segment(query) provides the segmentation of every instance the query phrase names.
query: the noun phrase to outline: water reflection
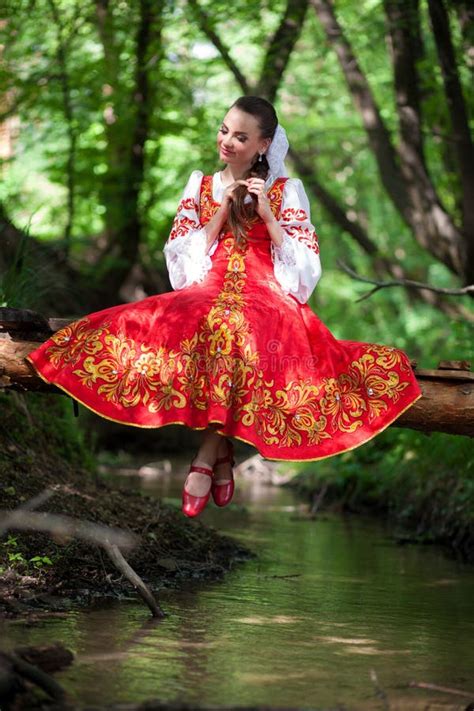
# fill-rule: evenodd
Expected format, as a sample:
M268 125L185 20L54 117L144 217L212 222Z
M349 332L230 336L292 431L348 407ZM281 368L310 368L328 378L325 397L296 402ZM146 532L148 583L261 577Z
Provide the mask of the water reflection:
M200 519L246 542L259 556L228 574L224 580L214 584L200 584L181 591L162 591L160 600L169 617L150 621L147 608L135 601L116 602L31 625L9 624L4 631L7 646L59 639L77 654L74 667L57 676L81 704L138 702L152 697L191 703L320 707L345 704L347 709L383 709L373 678L397 708L420 709L436 701L440 708L466 708L467 698L408 686L412 679L465 690L474 687L473 615L474 571L470 567L449 559L434 548L393 545L381 525L369 519L322 514L315 522L304 517L305 507L288 491L239 481L234 505L223 510L210 504ZM146 491L178 504L187 463L183 463L180 476L165 471L157 478L120 477L117 486L139 485Z

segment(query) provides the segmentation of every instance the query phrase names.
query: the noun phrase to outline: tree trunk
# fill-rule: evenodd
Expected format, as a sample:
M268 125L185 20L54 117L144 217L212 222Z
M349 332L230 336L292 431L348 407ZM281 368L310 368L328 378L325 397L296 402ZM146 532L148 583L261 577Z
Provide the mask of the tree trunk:
M112 7L107 0L96 0L96 14L99 32L104 52L104 76L111 97L104 112L107 141L107 171L102 182L102 196L106 209L105 246L100 259L101 267L99 278L104 284L105 294L113 295L117 293L137 261L142 234L142 222L139 204L139 196L145 173L145 146L149 136L150 118L153 103L151 99L157 93L156 78L152 79L151 73L162 53L161 40L163 1L139 0L139 17L136 37L134 85L130 95L124 94L122 76L120 69L120 49L117 45Z
M418 29L411 27L411 22L419 22L415 1L383 0L388 22L394 69L394 81L401 132L400 147L395 148L367 79L358 62L351 45L336 17L333 5L327 0L311 0L314 9L338 58L355 106L359 113L367 134L368 141L378 165L381 180L389 197L421 246L434 257L443 263L455 274L464 279L469 267L467 261L466 236L442 204L426 168L420 148L421 144L418 128L422 123L419 115L415 39Z

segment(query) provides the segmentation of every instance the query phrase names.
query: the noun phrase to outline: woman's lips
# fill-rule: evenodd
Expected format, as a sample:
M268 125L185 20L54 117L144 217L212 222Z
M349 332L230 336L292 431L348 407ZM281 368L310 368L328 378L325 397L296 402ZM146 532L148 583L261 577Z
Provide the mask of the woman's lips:
M233 155L233 153L228 151L222 147L221 148L222 152L226 155Z

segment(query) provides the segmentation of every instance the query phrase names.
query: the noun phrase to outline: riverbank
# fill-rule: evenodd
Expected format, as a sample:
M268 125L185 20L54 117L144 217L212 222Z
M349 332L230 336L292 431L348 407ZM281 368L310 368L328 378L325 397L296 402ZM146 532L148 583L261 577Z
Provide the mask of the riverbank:
M178 587L203 580L219 579L238 562L251 557L250 551L232 539L194 519L187 519L177 507L165 505L155 498L138 492L115 488L95 474L97 467L90 445L73 415L70 401L56 395L0 393L0 509L13 510L49 487L54 487L54 494L39 510L120 528L139 535L141 543L125 555L131 566L155 592L164 587ZM0 617L15 617L42 610L48 611L66 609L73 604L86 605L96 598L130 596L134 590L99 547L79 540L52 538L49 534L9 530L0 541Z
M441 545L451 554L467 562L474 563L474 451L472 440L466 437L434 433L428 436L414 431L389 429L366 445L336 457L305 465L288 485L312 502L314 510L334 510L382 516L390 522L393 536L400 544L412 543Z

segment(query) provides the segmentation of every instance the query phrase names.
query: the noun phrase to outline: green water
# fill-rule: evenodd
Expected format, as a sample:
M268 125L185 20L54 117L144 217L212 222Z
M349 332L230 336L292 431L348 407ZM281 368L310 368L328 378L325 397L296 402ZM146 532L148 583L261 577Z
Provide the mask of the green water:
M17 621L3 624L2 647L59 640L77 655L73 666L56 676L78 704L139 702L151 698L215 705L267 705L309 708L380 709L464 709L474 698L474 568L450 559L434 547L395 546L381 524L365 518L322 514L315 522L305 518L306 506L289 491L238 481L234 510L209 505L200 519L243 541L258 554L258 558L234 568L221 582L196 586L183 592L163 591L159 600L169 616L154 622L142 603L132 600L110 603L29 624ZM119 486L141 486L178 505L184 471L175 464L175 474L157 480L119 479ZM412 680L451 688L465 695L408 687Z

